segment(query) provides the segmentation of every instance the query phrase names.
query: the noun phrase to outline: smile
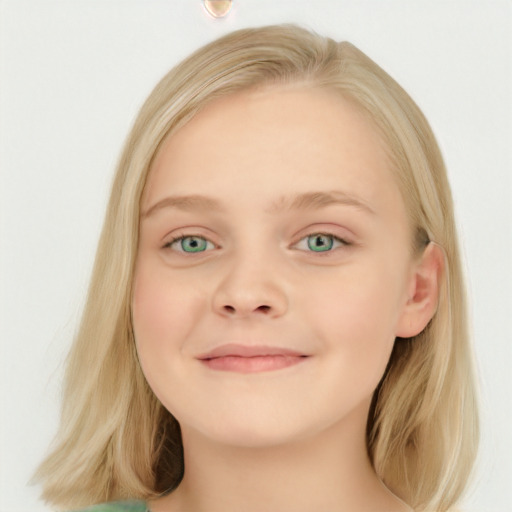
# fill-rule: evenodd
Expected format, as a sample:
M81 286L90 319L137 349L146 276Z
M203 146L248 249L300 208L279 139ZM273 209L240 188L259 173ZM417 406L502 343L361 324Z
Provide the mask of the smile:
M292 350L277 347L259 346L247 346L230 344L219 347L208 353L198 357L203 364L211 369L221 371L228 371L242 373L252 373L278 370L292 366L304 361L308 356Z

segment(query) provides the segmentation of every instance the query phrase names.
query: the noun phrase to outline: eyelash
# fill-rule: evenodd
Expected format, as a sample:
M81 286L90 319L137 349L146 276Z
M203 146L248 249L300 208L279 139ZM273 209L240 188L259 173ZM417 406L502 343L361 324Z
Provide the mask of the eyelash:
M352 243L331 233L317 232L313 232L301 238L297 243L293 244L294 247L297 247L299 243L305 241L309 248L311 249L307 241L309 238L316 237L327 237L332 239L332 245L328 250L318 251L303 249L306 252L314 253L321 256L332 253L336 248L352 246ZM188 234L190 235L181 235L173 238L164 244L163 249L172 249L172 246L178 242L182 242L186 239L195 238L205 241L207 245L210 244L214 246L216 245L214 244L202 235ZM192 254L207 252L208 249L196 251L175 250L178 252L191 255ZM337 247L334 245L339 244Z

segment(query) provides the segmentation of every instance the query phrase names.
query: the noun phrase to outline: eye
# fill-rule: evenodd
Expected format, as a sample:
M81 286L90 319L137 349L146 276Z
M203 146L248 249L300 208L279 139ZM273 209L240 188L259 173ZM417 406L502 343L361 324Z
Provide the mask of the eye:
M316 252L328 252L341 246L351 245L344 240L331 234L319 233L314 233L305 237L299 241L296 247L301 250Z
M168 248L178 252L189 253L193 253L204 252L215 248L214 244L210 241L200 236L195 236L192 235L188 236L183 236L177 237L171 240L164 245L164 248Z

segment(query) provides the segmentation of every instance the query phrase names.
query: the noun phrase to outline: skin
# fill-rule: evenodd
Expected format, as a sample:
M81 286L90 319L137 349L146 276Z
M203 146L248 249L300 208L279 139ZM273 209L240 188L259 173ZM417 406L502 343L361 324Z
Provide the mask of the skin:
M420 333L432 316L436 306L440 256L432 244L421 257L410 253L412 230L382 142L371 122L352 104L331 91L299 87L273 88L245 91L213 102L164 143L152 166L143 197L139 247L134 282L132 313L139 360L148 382L161 402L181 422L186 470L182 482L174 492L149 504L153 512L171 512L292 510L296 512L317 510L400 512L412 510L388 491L373 471L366 452L365 427L372 394L384 373L396 336L407 337ZM225 343L286 347L308 355L300 364L279 370L250 373L211 370L196 357ZM294 196L312 192L328 192L343 191L343 201L290 205ZM179 237L203 237L204 251L185 253ZM216 202L216 206L195 201L166 201L170 196L202 195ZM320 241L333 248L318 253L310 248L317 233L328 235Z

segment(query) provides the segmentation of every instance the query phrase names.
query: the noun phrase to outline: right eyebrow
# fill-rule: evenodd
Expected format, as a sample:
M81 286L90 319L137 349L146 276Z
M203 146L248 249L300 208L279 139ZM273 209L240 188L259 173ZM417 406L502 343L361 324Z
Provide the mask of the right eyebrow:
M141 214L141 219L143 220L153 215L157 212L165 208L174 208L189 211L193 210L222 211L223 209L218 201L212 198L200 195L187 195L183 196L169 196L162 199L151 206Z

